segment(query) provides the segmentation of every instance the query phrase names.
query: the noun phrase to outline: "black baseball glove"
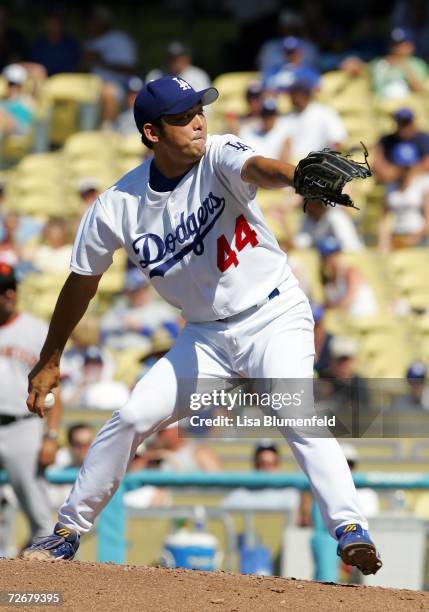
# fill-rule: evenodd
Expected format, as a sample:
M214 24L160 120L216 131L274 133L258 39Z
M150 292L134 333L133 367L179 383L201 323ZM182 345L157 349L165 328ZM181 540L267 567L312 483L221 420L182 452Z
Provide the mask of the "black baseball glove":
M364 162L358 162L345 155L333 150L326 148L322 150L309 153L306 157L299 161L294 174L294 188L304 199L304 211L308 200L320 200L326 205L334 206L338 204L343 206L357 208L348 194L341 193L345 184L355 178L366 178L372 175L367 159L368 153L365 145L361 142L364 152Z

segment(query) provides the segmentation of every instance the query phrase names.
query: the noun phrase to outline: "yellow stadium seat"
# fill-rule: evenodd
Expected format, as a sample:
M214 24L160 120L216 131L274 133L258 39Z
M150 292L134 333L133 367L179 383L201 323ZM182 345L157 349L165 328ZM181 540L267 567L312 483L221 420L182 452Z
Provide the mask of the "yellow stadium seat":
M79 130L94 129L98 120L98 109L102 86L102 81L98 76L89 74L81 74L65 73L55 75L47 79L42 88L41 96L51 108L50 133L50 139L53 144L61 145L69 135Z
M117 133L98 130L93 131L87 131L76 133L70 136L65 143L63 150L64 154L68 162L77 159L83 159L90 158L96 155L103 157L116 155L120 138Z
M144 155L148 153L148 149L143 144L141 140L141 135L137 133L124 136L120 136L118 144L118 153L122 156L138 157L143 158Z
M311 297L314 302L323 303L324 299L324 290L321 282L319 254L316 249L294 249L290 251L289 255L297 260L301 264L306 277L310 283L311 293Z
M219 101L212 110L213 117L223 115L227 112L231 112L239 114L244 114L247 109L245 95L248 85L252 81L257 81L261 78L259 72L236 72L226 73L219 76L214 80L213 84L218 90L220 94Z

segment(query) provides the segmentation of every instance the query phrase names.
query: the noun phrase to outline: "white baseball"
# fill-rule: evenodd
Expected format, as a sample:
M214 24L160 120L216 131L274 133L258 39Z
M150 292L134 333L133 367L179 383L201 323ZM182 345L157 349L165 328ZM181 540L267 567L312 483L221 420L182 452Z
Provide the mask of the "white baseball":
M49 409L53 407L55 403L55 397L53 393L51 392L49 392L45 397L44 405L45 409Z

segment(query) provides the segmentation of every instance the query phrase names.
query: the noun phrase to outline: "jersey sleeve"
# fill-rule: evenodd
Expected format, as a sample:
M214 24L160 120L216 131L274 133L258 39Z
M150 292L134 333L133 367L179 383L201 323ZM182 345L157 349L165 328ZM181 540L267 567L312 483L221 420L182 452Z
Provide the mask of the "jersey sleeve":
M234 135L225 135L220 141L218 146L217 163L217 170L223 175L230 185L235 194L242 196L243 199L248 200L254 199L257 188L253 185L244 181L241 177L241 171L244 164L247 160L259 154L249 145L242 141Z
M114 251L122 246L118 238L112 230L113 224L109 217L108 212L100 199L97 199L82 217L73 247L70 269L78 274L87 275L96 275L104 273L112 263L113 255Z

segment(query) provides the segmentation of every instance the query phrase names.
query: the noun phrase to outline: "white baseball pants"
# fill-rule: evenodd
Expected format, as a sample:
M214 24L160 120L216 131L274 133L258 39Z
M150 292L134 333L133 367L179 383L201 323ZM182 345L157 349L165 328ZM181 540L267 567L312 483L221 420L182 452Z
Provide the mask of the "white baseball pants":
M261 306L221 322L190 323L186 325L173 348L137 383L127 404L113 415L96 437L67 501L59 510L59 521L83 533L90 530L96 517L116 490L138 445L149 435L178 419L184 380L202 378L284 378L299 379L313 377L314 346L312 313L307 299L292 276L281 289L280 295ZM355 488L347 463L337 440L331 437L318 438L303 436L286 428L283 432L298 462L308 477L326 525L333 537L336 527L350 523L359 523L366 529L367 523L359 508Z

